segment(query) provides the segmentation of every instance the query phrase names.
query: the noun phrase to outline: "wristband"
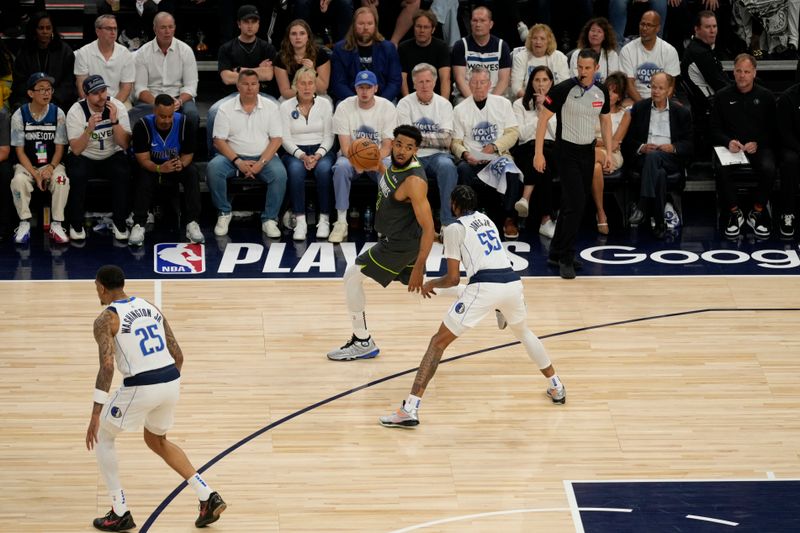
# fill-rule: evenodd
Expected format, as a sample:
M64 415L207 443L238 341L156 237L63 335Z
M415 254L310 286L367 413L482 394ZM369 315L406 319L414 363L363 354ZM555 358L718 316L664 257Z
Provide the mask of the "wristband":
M231 159L231 163L235 166L237 161L241 159L239 158L241 157L237 156L232 160Z
M99 403L97 404L103 405L108 402L109 394L106 392L98 389L94 389L93 395L93 399L94 403Z
M117 120L115 121L109 123L113 126L114 125L118 125L120 123L119 120Z
M160 164L156 164L155 169L156 169L156 173L161 174L160 168Z

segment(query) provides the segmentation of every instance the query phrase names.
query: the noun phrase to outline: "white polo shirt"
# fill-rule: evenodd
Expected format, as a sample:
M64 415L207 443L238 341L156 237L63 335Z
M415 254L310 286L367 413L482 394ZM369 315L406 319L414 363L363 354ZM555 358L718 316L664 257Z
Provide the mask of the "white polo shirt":
M198 70L196 60L192 49L185 43L174 37L166 55L161 52L156 39L152 39L139 49L135 55L136 71L134 93L137 97L143 90L149 90L154 96L163 93L176 98L182 93L187 93L193 97L197 96L198 76Z
M98 41L96 40L75 51L74 75L78 76L101 75L108 86L108 95L116 97L121 83L134 83L136 76L135 56L125 47L118 43L114 43L114 49L110 58L106 60L99 48Z
M234 152L239 156L252 157L258 157L263 153L272 138L282 138L282 123L278 105L261 95L257 95L257 104L251 113L245 112L241 105L240 97L231 98L223 103L219 108L214 121L213 138L225 140Z

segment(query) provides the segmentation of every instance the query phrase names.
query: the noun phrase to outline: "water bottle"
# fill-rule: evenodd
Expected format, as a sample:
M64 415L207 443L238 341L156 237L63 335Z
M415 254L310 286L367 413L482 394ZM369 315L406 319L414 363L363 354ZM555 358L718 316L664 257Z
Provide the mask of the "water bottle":
M309 201L306 207L306 221L308 225L316 225L316 209L314 203L311 201Z
M364 223L364 228L366 232L372 232L373 228L374 214L371 207L367 205L366 211L365 209L363 217Z

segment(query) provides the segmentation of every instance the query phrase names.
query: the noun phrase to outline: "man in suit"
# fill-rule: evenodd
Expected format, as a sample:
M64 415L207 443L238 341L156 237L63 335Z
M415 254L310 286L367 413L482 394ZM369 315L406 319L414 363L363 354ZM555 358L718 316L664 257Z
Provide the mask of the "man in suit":
M651 82L651 97L643 99L636 103L631 110L631 121L626 140L632 153L635 157L634 162L641 175L640 199L630 218L631 224L637 224L648 217L653 217L655 221L654 234L658 239L663 238L665 231L664 211L666 194L667 176L680 171L684 167L685 159L693 152L692 133L692 121L690 111L675 100L670 98L674 91L674 78L666 73L660 72L653 75Z

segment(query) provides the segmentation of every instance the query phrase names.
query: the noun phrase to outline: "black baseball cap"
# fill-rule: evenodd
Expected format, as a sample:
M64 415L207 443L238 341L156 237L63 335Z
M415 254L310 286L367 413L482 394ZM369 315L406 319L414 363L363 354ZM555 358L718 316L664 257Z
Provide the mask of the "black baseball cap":
M31 90L35 87L38 82L43 81L48 81L51 85L54 85L55 79L44 72L36 72L31 75L28 79L27 84L27 89Z
M255 19L260 20L260 16L257 8L253 5L242 5L238 10L237 19L240 20L251 19Z
M95 74L87 77L82 83L82 87L85 94L90 94L108 87L101 75L98 75Z

